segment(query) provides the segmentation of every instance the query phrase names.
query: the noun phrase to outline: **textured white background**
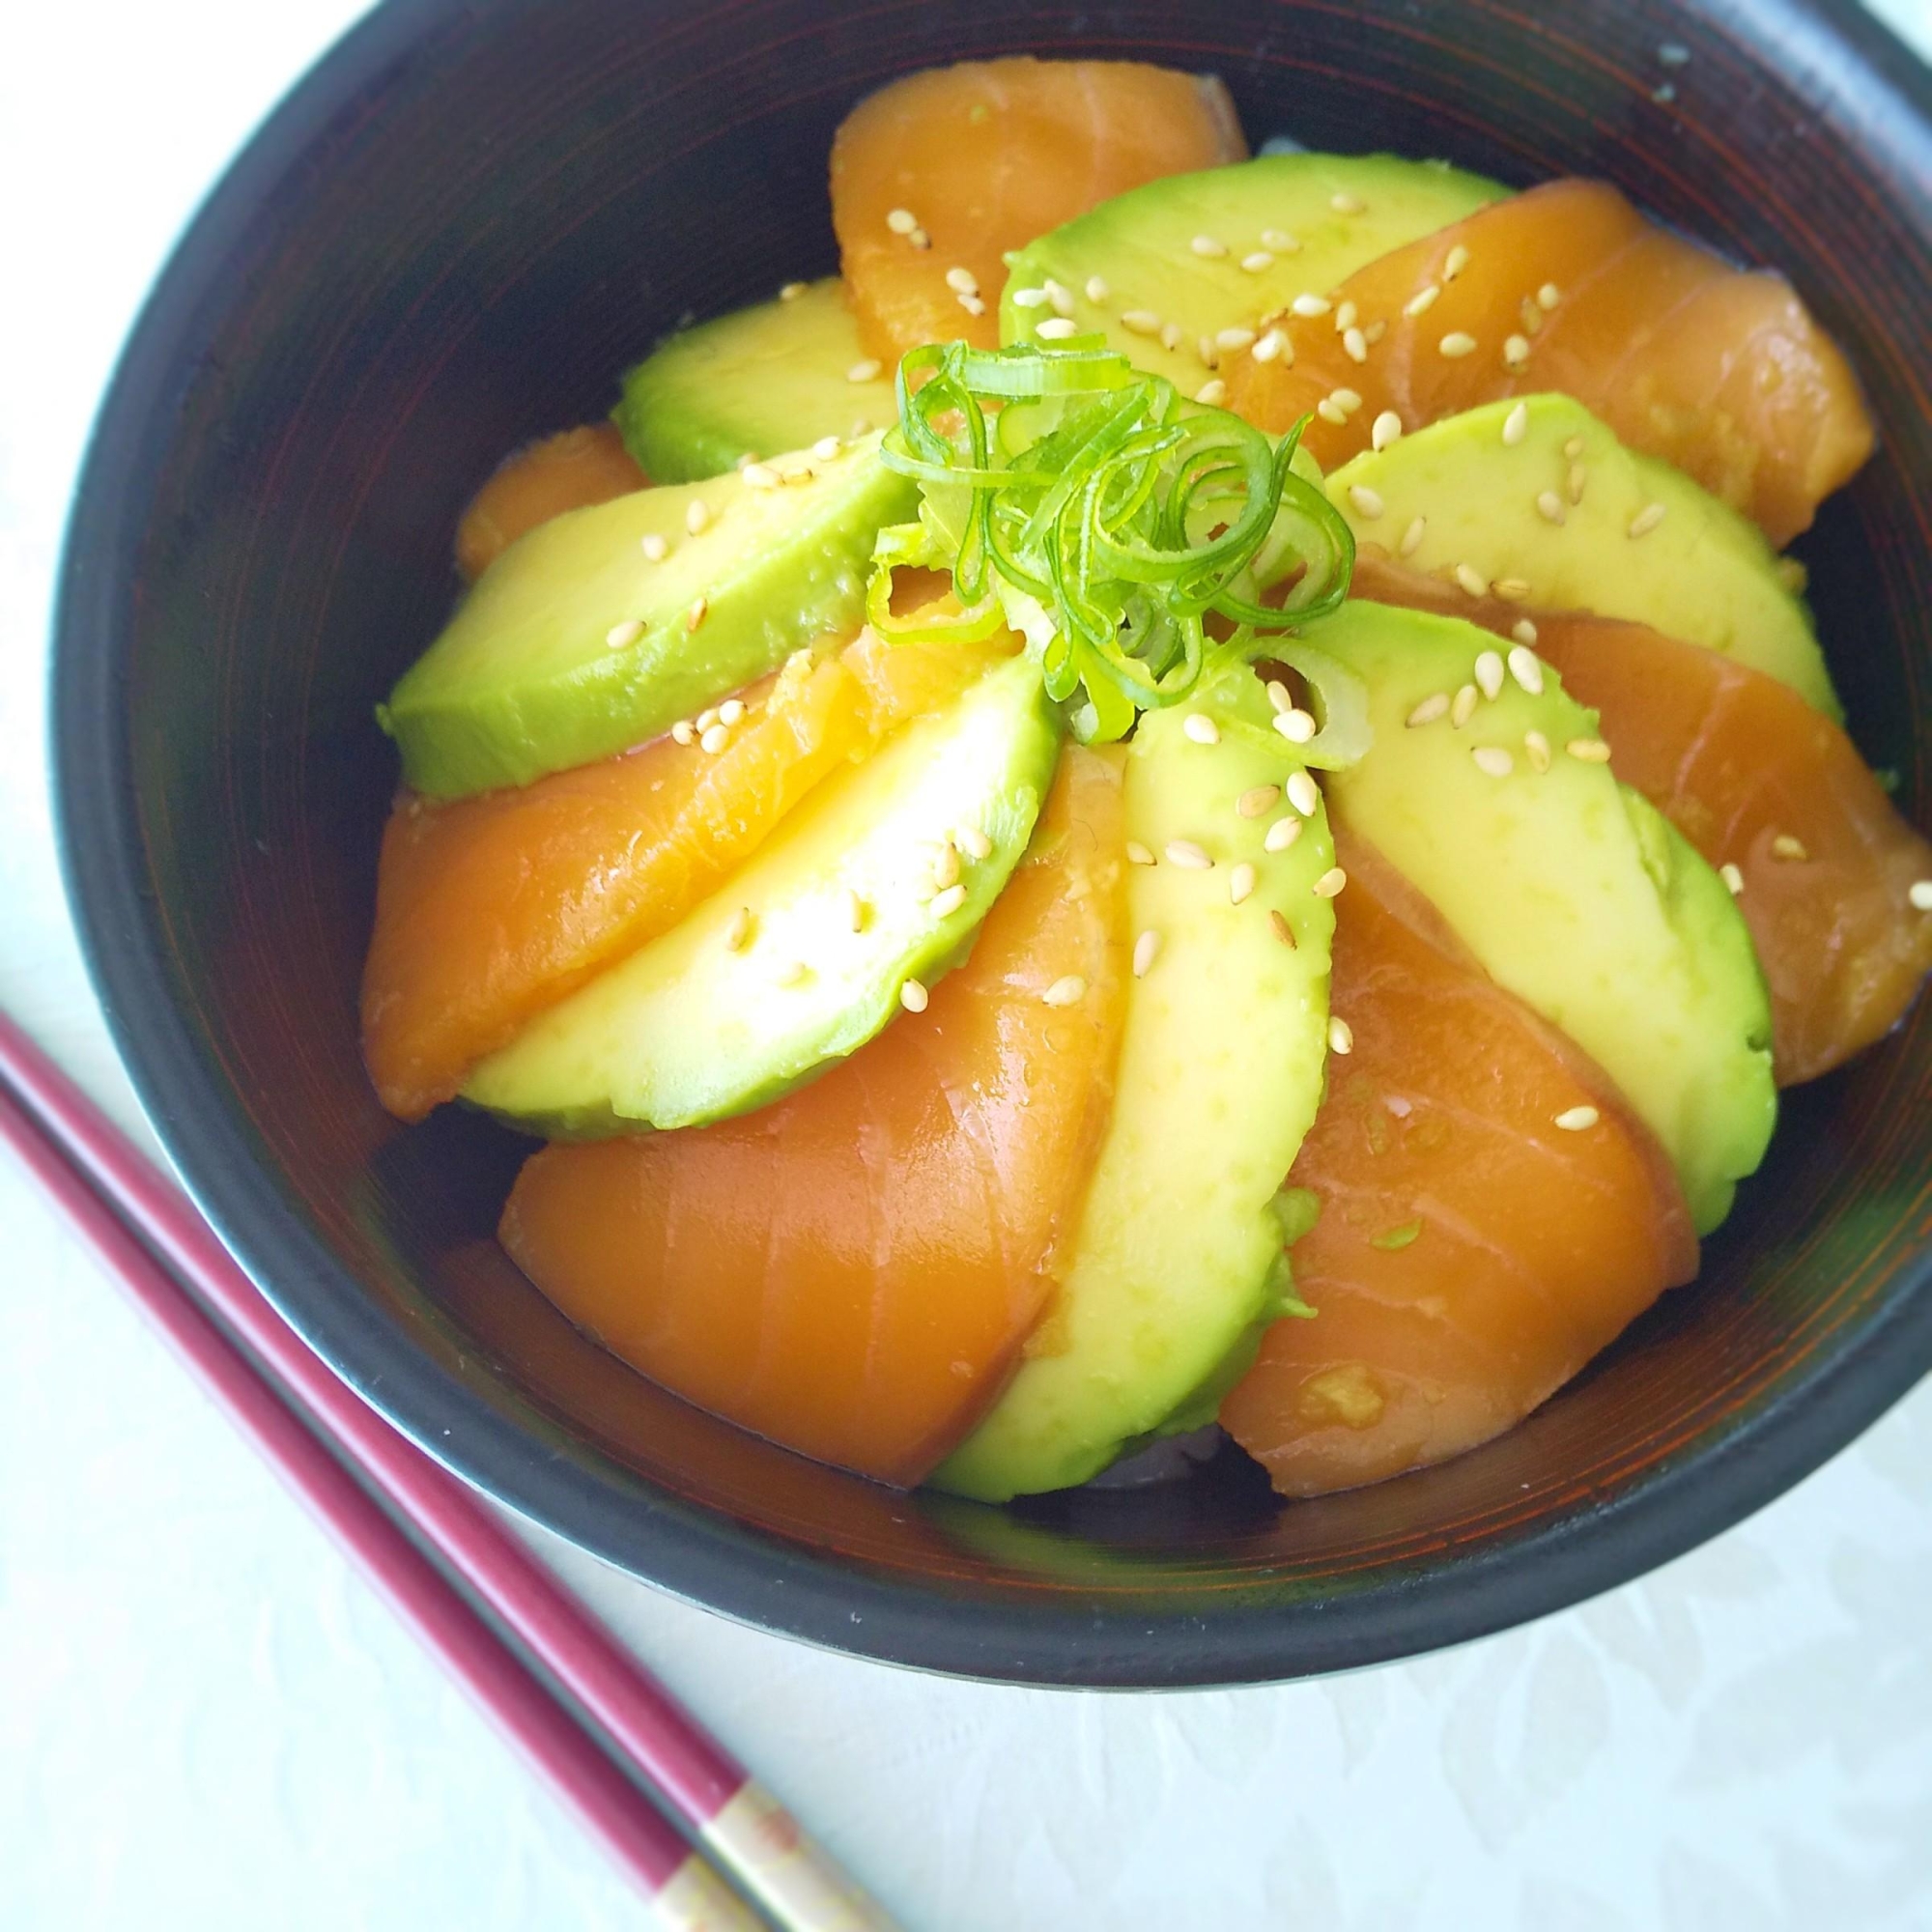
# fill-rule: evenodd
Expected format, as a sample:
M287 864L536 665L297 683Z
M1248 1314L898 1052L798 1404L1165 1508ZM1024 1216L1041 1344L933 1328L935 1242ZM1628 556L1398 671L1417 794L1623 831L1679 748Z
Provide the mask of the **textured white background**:
M1544 1932L1843 1932L1932 1926L1932 1384L1824 1472L1717 1545L1579 1610L1458 1652L1323 1685L1137 1699L960 1687L817 1655L691 1611L551 1545L563 1569L918 1932L1107 1927L1111 1931L1516 1927ZM641 1909L203 1401L2 1159L0 1168L0 1927L14 1930L554 1932L639 1925ZM92 406L143 287L202 188L278 93L355 14L345 0L118 2L14 13L0 41L0 995L128 1122L133 1112L88 996L59 897L43 794L41 701L47 596L67 494ZM1889 0L1891 18L1932 45L1932 4Z

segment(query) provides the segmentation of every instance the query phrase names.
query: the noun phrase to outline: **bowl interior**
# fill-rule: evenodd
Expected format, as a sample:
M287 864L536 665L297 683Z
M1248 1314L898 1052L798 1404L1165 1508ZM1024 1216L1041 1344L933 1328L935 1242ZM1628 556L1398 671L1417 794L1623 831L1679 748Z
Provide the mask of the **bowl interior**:
M1578 1381L1510 1436L1442 1468L1358 1493L1284 1508L1237 1455L1158 1493L1072 1495L1009 1511L893 1493L805 1463L699 1415L596 1350L551 1310L494 1245L493 1222L526 1142L453 1109L410 1131L380 1112L357 1061L354 1003L394 761L370 709L450 607L450 532L466 497L510 446L606 411L616 374L667 328L835 266L823 179L831 130L865 91L919 65L997 52L1142 57L1223 74L1252 137L1439 156L1520 185L1560 171L1605 175L1654 213L1743 258L1779 264L1852 353L1877 406L1882 452L1804 545L1830 650L1861 741L1920 825L1932 820L1926 686L1932 677L1932 149L1918 77L1877 31L1818 6L1202 4L1105 7L875 4L391 0L295 93L212 199L151 303L103 412L71 539L57 671L58 755L71 880L104 998L145 1098L192 1188L265 1288L324 1352L421 1442L505 1498L622 1565L733 1614L858 1651L982 1675L1107 1683L1228 1681L1338 1667L1478 1634L1623 1578L1751 1509L1850 1436L1932 1362L1926 1266L1932 1025L1925 1013L1842 1076L1791 1098L1783 1131L1693 1289L1671 1296Z

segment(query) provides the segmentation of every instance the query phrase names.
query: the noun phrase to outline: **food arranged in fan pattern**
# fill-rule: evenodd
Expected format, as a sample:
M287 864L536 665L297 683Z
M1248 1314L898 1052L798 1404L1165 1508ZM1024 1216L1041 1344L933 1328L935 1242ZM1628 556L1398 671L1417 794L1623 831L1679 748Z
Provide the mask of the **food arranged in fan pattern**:
M875 1479L993 1501L1083 1484L1150 1442L1216 1422L1293 1498L1396 1477L1482 1444L1547 1400L1661 1294L1694 1281L1701 1239L1749 1205L1783 1087L1821 1076L1886 1038L1932 968L1932 853L1857 751L1788 543L1870 454L1874 435L1852 370L1780 274L1727 263L1583 179L1517 191L1429 158L1249 153L1218 81L1125 64L1004 60L913 74L855 107L829 156L839 270L671 335L624 376L612 420L539 440L483 483L457 533L462 600L379 712L402 757L362 992L363 1046L378 1096L404 1122L455 1100L541 1137L503 1208L501 1241L532 1282L582 1329L663 1387L795 1451Z

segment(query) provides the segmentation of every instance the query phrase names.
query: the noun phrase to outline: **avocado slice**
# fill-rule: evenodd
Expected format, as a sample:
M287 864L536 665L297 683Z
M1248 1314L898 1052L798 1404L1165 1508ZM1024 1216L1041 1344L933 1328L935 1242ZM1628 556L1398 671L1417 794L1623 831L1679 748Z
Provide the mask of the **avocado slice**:
M809 455L780 461L802 480L755 489L736 474L695 485L646 490L554 518L520 539L477 582L441 634L397 684L378 719L402 752L405 781L419 793L444 799L514 784L622 752L772 669L794 649L861 621L876 531L914 513L916 486L884 468L874 436L824 460ZM661 561L646 554L644 543L665 547Z
M855 383L851 371L874 364L861 341L838 277L800 286L797 295L744 308L675 333L626 374L613 419L629 451L655 483L672 484L724 474L745 456L759 457L807 447L826 436L848 438L889 428L898 413L894 373L889 367Z
M1306 628L1307 642L1353 667L1368 686L1375 744L1359 764L1329 779L1334 809L1425 894L1493 979L1572 1037L1605 1068L1675 1163L1697 1232L1709 1233L1728 1212L1737 1180L1758 1167L1776 1121L1768 996L1745 923L1724 884L1673 829L1597 756L1597 715L1568 696L1550 667L1529 668L1540 694L1507 675L1495 699L1478 701L1463 726L1439 713L1464 686L1477 690L1479 655L1493 684L1498 640L1463 621L1354 601ZM1501 770L1498 777L1477 763L1479 749Z
M971 1435L928 1480L945 1491L991 1501L1081 1484L1151 1432L1193 1427L1203 1396L1243 1366L1263 1325L1282 1309L1284 1228L1273 1204L1321 1096L1333 906L1312 889L1335 862L1321 803L1286 851L1264 849L1270 826L1298 816L1286 802L1252 819L1236 810L1243 795L1304 771L1293 747L1275 732L1259 679L1236 667L1180 707L1144 715L1128 747L1123 794L1127 835L1158 860L1128 868L1131 930L1160 935L1151 968L1130 982L1111 1115L1059 1281L1059 1295L1013 1379ZM1214 860L1212 869L1191 869L1167 856L1173 840L1193 840ZM1217 724L1219 742L1204 746L1188 735L1181 712L1204 713ZM1252 895L1234 902L1236 865L1255 869Z
M1757 527L1672 467L1626 448L1607 426L1571 397L1549 393L1488 404L1437 422L1343 465L1328 480L1328 493L1363 546L1373 543L1418 570L1446 576L1464 564L1489 583L1545 610L1579 609L1636 621L1730 656L1785 683L1833 720L1842 716L1806 608L1786 586L1775 554Z
M472 1071L463 1096L520 1124L555 1137L588 1138L701 1123L762 1106L872 1037L898 1011L907 980L928 981L960 956L1024 851L1052 774L1059 740L1037 666L1023 656L997 666L946 710L908 724L867 761L825 782L723 889L673 928L560 1003ZM934 856L961 826L978 826L991 850L963 865L958 902L941 913L929 879Z
M1190 395L1210 378L1198 345L1227 328L1254 329L1302 294L1325 295L1369 261L1458 220L1509 192L1497 183L1435 162L1417 162L1383 155L1352 156L1303 153L1262 156L1240 163L1157 180L1112 199L1012 254L1001 309L1001 340L1031 343L1040 323L1070 316L1081 332L1097 332L1144 370L1169 377ZM1051 281L1064 294L1058 305L1037 298ZM1226 252L1205 255L1195 250L1196 238ZM1089 289L1095 276L1105 292L1097 301ZM1177 332L1169 349L1161 331L1170 324Z

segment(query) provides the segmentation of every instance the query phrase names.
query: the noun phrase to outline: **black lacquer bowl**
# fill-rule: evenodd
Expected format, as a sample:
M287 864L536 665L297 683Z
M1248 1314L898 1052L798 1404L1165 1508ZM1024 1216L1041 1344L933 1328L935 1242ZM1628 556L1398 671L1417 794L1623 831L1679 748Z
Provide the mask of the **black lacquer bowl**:
M357 1060L354 1000L393 764L371 707L447 611L451 527L467 495L508 447L608 408L614 375L682 315L713 313L835 263L823 178L832 128L864 92L918 66L1001 52L1144 58L1223 74L1253 136L1443 156L1522 185L1555 172L1605 175L1653 213L1740 256L1783 266L1864 375L1881 427L1881 453L1804 545L1835 669L1866 754L1900 771L1903 808L1932 824L1932 86L1852 5L1778 0L1532 5L1529 0L1171 0L1133 7L903 0L390 0L330 53L271 118L206 205L147 306L104 406L69 540L54 676L59 787L71 894L116 1034L155 1122L203 1207L274 1302L340 1371L424 1445L497 1496L641 1577L751 1623L884 1659L989 1677L1116 1686L1274 1679L1393 1658L1513 1624L1634 1576L1756 1509L1850 1439L1932 1363L1932 1013L1787 1107L1786 1123L1693 1289L1672 1295L1581 1379L1505 1439L1429 1474L1284 1508L1237 1455L1152 1494L1079 1494L1007 1511L891 1492L793 1458L692 1410L597 1351L539 1298L493 1243L492 1224L524 1144L455 1110L407 1131L381 1113Z

